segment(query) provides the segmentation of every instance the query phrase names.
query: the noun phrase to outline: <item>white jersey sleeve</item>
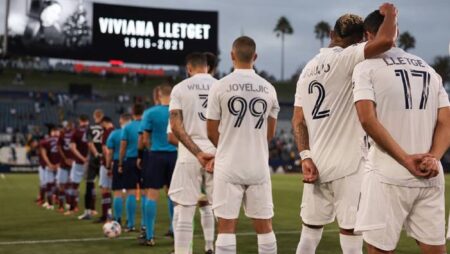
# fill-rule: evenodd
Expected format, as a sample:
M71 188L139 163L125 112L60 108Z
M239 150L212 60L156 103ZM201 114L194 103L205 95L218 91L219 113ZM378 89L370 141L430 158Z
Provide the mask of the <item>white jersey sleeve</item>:
M175 86L172 91L170 97L169 111L174 110L181 110L182 108L182 100L180 94L180 86Z
M339 64L340 64L339 68L345 70L351 75L355 66L359 63L365 60L364 50L366 45L366 43L358 43L360 44L355 44L348 47L344 49L341 53L341 57Z
M362 100L368 100L375 101L375 93L373 85L371 80L370 73L370 69L367 68L367 62L362 62L355 67L353 74L352 85L353 83L353 90L354 102L356 102Z
M208 99L207 116L206 114L207 119L216 120L220 120L221 113L220 102L218 96L219 86L221 85L213 85L209 93Z
M278 102L276 90L274 88L273 90L273 94L272 103L272 107L269 114L270 117L276 119L278 118L278 114L280 110L280 107Z

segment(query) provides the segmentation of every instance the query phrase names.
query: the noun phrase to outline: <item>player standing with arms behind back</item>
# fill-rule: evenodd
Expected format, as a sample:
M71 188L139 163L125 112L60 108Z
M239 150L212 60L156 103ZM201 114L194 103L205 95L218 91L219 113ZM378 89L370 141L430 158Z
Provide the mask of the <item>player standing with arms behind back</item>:
M443 86L441 77L422 59L399 48L394 48L374 59L367 60L355 67L353 75L354 89L354 100L360 121L365 131L375 142L368 154L368 161L361 191L361 197L355 230L362 231L364 240L368 245L368 254L393 253L403 228L411 238L415 238L423 254L439 254L446 253L445 240L445 210L444 187L445 182L442 166L439 161L450 145L450 105L448 96ZM378 10L366 17L364 24L369 42L382 31L380 25L387 17L382 16Z
M245 213L247 217L252 218L258 241L258 254L272 254L277 253L276 239L272 227L273 207L270 171L268 161L268 141L274 137L279 107L276 92L273 86L255 73L253 68L256 57L256 45L252 38L242 36L235 40L232 47L231 57L233 62L234 71L213 85L209 93L207 113L207 131L209 139L217 148L214 169L214 181L213 204L214 213L218 218L218 235L216 243L216 254L231 254L236 253L236 226L242 202L244 202Z
M300 153L302 170L305 182L301 204L301 216L303 224L300 240L297 249L297 254L314 254L322 236L323 226L333 222L336 217L340 230L340 244L344 254L353 254L362 253L362 238L353 234L362 175L363 155L361 148L364 133L358 121L352 101L351 77L354 67L365 59L375 56L388 50L393 46L397 32L396 20L397 12L395 7L390 4L385 4L380 7L386 18L380 29L380 34L372 41L367 43L355 44L363 40L363 21L359 16L348 14L341 16L336 22L334 29L331 33L331 42L328 48L322 48L319 54L309 61L301 73L297 86L293 121L293 128L298 149Z

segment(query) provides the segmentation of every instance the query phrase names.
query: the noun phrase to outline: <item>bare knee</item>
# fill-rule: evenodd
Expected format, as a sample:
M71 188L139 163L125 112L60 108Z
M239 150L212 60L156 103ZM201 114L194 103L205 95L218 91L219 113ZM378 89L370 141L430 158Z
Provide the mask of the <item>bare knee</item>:
M235 232L237 223L237 219L226 219L218 217L218 233L227 234L225 233L234 234Z
M340 228L340 234L345 235L354 235L354 229L346 229Z
M253 221L253 225L256 233L259 234L264 234L272 232L272 219L252 219Z
M319 229L323 228L323 225L314 225L302 223L304 224L302 225L312 229Z
M446 250L446 245L431 245L425 244L421 242L416 240L416 241L420 248L422 253L425 254L443 254L447 253Z
M372 245L367 243L367 246L368 254L393 254L394 252L394 250L388 251L382 250Z

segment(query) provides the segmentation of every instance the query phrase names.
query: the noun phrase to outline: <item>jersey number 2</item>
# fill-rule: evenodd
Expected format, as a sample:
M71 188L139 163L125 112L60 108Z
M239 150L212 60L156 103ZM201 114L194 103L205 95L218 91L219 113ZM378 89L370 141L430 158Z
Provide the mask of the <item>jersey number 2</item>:
M315 80L309 84L308 91L309 94L313 94L313 91L315 87L317 91L318 89L318 97L316 101L315 105L313 109L312 114L313 119L319 119L327 117L330 115L330 110L320 110L322 104L325 98L325 89L322 84Z

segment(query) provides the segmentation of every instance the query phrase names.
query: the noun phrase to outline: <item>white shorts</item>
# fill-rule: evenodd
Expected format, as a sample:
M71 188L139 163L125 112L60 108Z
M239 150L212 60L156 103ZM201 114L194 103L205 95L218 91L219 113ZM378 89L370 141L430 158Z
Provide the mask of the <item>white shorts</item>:
M56 175L56 181L58 185L65 184L67 184L69 181L69 177L70 171L65 169L59 168Z
M347 229L353 229L356 221L356 215L359 197L362 178L362 170L359 170L351 175L326 183L308 184L304 184L300 215L304 224L310 225L321 226L334 222L336 218L340 228Z
M408 187L386 184L381 182L375 173L373 171L365 173L361 195L361 199L357 216L355 231L362 232L364 241L380 249L387 251L394 250L399 240L402 229L405 229L407 235L425 244L432 245L441 245L445 244L445 209L444 186L428 187Z
M169 195L172 201L178 204L189 206L190 205L196 205L198 201L202 195L202 186L209 202L212 203L213 183L213 175L205 172L200 163L198 162L179 162L177 161L172 178L170 185L169 191ZM203 184L203 174L205 178Z
M103 188L110 189L111 189L112 185L112 176L108 176L108 172L105 166L103 165L100 166L99 179L99 186Z
M38 167L39 183L41 187L42 187L46 185L45 172L45 168L41 166Z
M83 164L79 164L75 162L72 164L72 168L70 172L70 181L73 183L79 184L82 180L84 178L85 172L85 165Z
M51 183L55 183L56 179L56 172L47 168L45 170L45 180L46 184ZM59 168L58 170L60 170Z
M215 216L225 219L238 219L241 205L243 203L245 214L248 217L254 219L269 219L274 216L271 183L270 179L264 183L256 185L242 185L229 183L216 177L214 180L213 207Z

